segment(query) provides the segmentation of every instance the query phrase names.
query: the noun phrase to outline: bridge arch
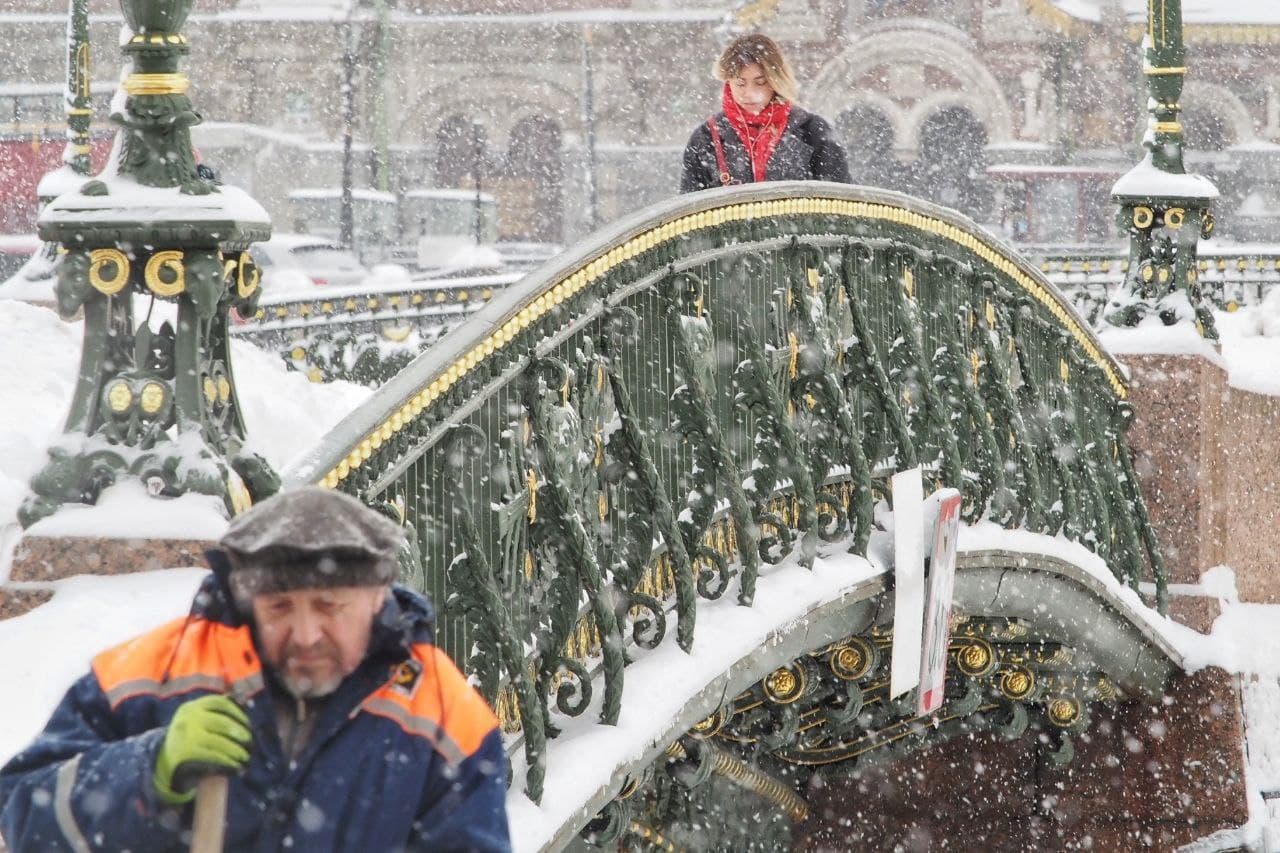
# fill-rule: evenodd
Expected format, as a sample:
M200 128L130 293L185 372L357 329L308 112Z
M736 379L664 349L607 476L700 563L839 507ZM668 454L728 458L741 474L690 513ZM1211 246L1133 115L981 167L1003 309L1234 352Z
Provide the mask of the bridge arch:
M1089 728L1087 703L1113 699L1150 700L1183 665L1183 657L1159 624L1095 571L1058 556L977 548L959 554L955 607L969 615L953 637L947 699L934 725L909 710L887 708L888 653L894 630L893 605L884 574L854 572L829 598L764 635L748 654L727 653L715 662L716 675L680 704L662 701L682 686L670 678L671 661L638 664L635 690L665 684L664 696L650 698L644 714L623 719L628 735L602 731L592 739L589 778L550 779L545 810L518 802L511 818L543 850L561 850L590 824L594 841L602 847L617 839L673 836L658 814L641 804L674 760L680 785L696 789L717 779L754 813L774 814L797 826L811 818L806 800L779 780L839 764L845 773L864 765L887 763L956 738L989 734L1011 741L1035 731L1054 762L1070 763L1076 737ZM789 715L806 721L805 743L769 744L768 738L786 728ZM866 721L840 728L839 717L852 685ZM808 680L798 701L777 693L779 678L802 672ZM712 765L703 779L692 780L686 770L699 764ZM759 835L771 821L748 821L747 832ZM1024 667L1026 648L1042 649L1037 661ZM1084 690L1068 683L1085 672L1091 681ZM1060 661L1074 659L1076 669L1064 679ZM750 849L774 849L788 839L775 839ZM741 759L744 749L755 754L749 763ZM716 829L707 825L704 837L715 838Z
M730 594L750 608L761 582L850 554L881 567L893 471L920 466L928 483L961 490L967 519L1069 540L1099 567L1111 593L1149 576L1163 599L1164 574L1124 438L1129 419L1124 376L1085 323L1040 272L963 216L917 199L862 187L804 182L726 188L672 199L605 229L498 296L388 383L285 477L349 491L403 519L413 535L404 562L408 577L441 605L439 639L494 702L518 752L516 783L538 801L550 772L547 741L589 711L607 724L619 721L629 667L650 653L697 653L697 626L708 605ZM1124 669L1134 654L1108 655L1072 630L1081 620L1054 616L1058 590L1023 582L1035 570L1031 556L1017 552L968 569L956 604L977 619L1021 619L1021 629L1084 647L1081 666L1137 690L1142 679ZM820 597L777 640L796 661L834 642L807 631L823 622ZM877 627L886 625L884 608L842 591L834 622L861 636L847 620L875 611ZM1096 694L1062 695L1074 722ZM729 759L703 752L691 774L699 778ZM751 777L786 800L785 783ZM1169 656L1156 648L1153 673L1169 669ZM615 808L601 820L621 825ZM761 666L778 662L756 649Z

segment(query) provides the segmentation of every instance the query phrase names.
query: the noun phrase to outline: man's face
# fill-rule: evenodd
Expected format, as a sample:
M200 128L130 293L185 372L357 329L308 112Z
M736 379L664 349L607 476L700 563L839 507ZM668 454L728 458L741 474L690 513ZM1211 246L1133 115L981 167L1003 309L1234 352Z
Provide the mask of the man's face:
M374 618L384 602L387 587L343 587L327 589L308 589L256 595L251 602L263 658L276 672L290 692L301 698L325 696L336 689L343 679L357 668L367 652Z

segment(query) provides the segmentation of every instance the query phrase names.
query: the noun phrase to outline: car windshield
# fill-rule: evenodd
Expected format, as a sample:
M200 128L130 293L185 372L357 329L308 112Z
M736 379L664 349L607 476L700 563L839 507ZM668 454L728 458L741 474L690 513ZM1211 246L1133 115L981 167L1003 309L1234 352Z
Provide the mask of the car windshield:
M21 268L31 256L33 252L22 250L16 250L0 249L0 281L7 279Z

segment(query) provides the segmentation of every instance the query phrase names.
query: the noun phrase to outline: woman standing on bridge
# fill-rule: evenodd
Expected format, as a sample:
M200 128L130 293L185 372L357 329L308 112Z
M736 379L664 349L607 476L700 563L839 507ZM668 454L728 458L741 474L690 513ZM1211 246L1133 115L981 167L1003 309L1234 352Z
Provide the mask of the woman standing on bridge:
M822 180L850 183L845 153L828 121L795 105L796 83L789 65L773 40L759 33L737 37L725 50L712 70L723 83L722 110L697 127L684 150L681 193L734 184L783 180Z

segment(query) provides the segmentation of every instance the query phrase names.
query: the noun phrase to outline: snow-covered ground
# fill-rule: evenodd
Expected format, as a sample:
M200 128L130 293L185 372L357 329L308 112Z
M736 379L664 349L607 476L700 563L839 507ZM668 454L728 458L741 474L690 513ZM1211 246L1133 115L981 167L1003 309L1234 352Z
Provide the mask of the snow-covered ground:
M181 568L120 577L79 576L52 583L53 600L25 615L0 622L0 686L7 698L0 726L0 763L17 751L39 730L61 694L96 652L185 611L203 570ZM16 536L15 513L31 476L44 461L45 448L59 434L76 380L81 326L63 323L49 310L0 299L0 459L0 541ZM1238 603L1230 569L1218 566L1191 592L1218 597L1223 611L1207 641L1174 624L1162 628L1195 667L1213 664L1245 675L1244 708L1249 725L1249 779L1254 817L1244 835L1259 843L1268 823L1261 793L1280 788L1280 607ZM640 657L627 673L631 689L652 677L655 688L642 694L679 700L677 693L695 691L697 678L673 681L673 660L688 661L690 675L707 674L725 662L706 657L710 649L750 648L760 631L835 594L878 569L865 561L843 557L802 576L809 588L796 588L795 571L785 566L766 573L753 611L726 604L700 610L699 637L714 633L733 642L701 643L690 658L675 649L673 641ZM342 383L316 385L284 369L278 358L237 341L234 354L239 393L256 450L280 468L315 443L328 428L368 396L368 389ZM600 756L611 755L621 760L643 748L644 722L661 717L639 707L625 712L617 728L587 724L590 714L573 722L550 747L551 778L543 807L535 806L516 788L509 797L512 819L523 846L551 831L577 798L601 781L583 774L560 775L555 767L607 765ZM1230 373L1232 386L1280 395L1280 293L1264 306L1218 317L1223 343L1220 361ZM1108 334L1107 344L1124 353L1148 350L1202 351L1198 340L1180 341L1178 330L1147 328ZM998 533L976 528L965 534L971 547L990 547ZM1044 549L1022 538L1007 547ZM116 499L126 503L140 498L126 490ZM14 650L40 648L39 658ZM0 580L8 573L0 561Z

